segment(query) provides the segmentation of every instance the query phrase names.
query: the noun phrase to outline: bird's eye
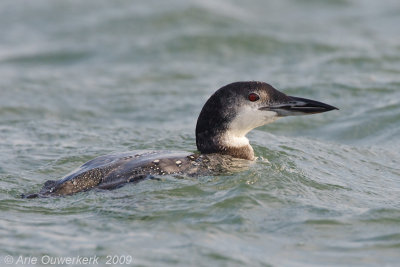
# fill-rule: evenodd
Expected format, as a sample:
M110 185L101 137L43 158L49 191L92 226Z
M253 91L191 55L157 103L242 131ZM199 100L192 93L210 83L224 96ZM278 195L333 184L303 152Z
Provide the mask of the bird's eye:
M253 102L254 102L260 99L259 95L255 93L251 93L248 95L248 99Z

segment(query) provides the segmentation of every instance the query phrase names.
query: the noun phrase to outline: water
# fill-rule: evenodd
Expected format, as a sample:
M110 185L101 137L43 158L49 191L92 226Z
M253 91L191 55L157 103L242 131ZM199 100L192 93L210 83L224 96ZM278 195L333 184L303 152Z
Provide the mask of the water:
M58 1L48 0L26 1L4 0L0 2L0 260L2 266L6 255L29 257L56 257L99 256L99 265L106 265L107 256L131 255L135 266L319 266L323 265L396 266L400 259L400 57L400 6L397 1L349 0L319 1L314 0L254 1L244 4L240 1L112 1ZM87 192L61 198L39 199L19 199L20 194L39 190L46 180L60 178L89 159L109 153L146 149L195 151L194 127L197 116L205 100L219 87L237 80L265 80L288 94L315 99L337 106L340 110L312 116L285 118L251 132L249 138L260 158L249 170L222 176L178 179L173 177L131 185L109 192Z

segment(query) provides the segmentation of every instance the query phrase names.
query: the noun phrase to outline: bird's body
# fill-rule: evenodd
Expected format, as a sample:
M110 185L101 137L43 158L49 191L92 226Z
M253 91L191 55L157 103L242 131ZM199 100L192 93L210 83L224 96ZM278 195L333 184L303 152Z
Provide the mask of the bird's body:
M325 112L337 108L323 103L307 99L288 96L280 92L268 84L260 82L236 82L223 87L216 91L205 104L199 116L196 127L196 144L200 153L158 151L152 152L131 152L101 156L86 163L76 170L57 181L47 181L39 193L27 195L28 198L67 195L96 188L101 189L113 189L127 183L140 181L144 179L165 175L181 175L188 176L211 175L226 172L248 164L255 159L254 152L246 136L248 132L255 128L274 121L280 117L291 115L300 115Z
M249 164L248 160L236 158L228 155L212 154L195 154L187 152L163 151L134 151L108 155L98 157L86 163L61 179L56 181L51 180L47 181L39 193L24 196L28 198L68 195L95 188L103 190L115 189L127 183L135 183L147 179L157 178L166 175L179 175L191 177L198 176L214 175L220 173L225 173L230 171L242 169Z

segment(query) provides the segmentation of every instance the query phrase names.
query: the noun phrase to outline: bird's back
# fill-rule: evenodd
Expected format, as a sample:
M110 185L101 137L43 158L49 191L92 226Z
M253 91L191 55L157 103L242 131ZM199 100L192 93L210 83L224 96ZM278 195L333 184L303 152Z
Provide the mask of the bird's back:
M46 182L40 192L36 194L26 195L27 198L68 195L94 188L103 189L113 189L121 186L127 183L138 182L145 179L155 177L166 175L175 175L192 176L217 174L232 169L233 166L244 166L237 162L247 162L243 160L233 158L227 155L211 154L194 154L186 152L164 151L133 151L130 152L101 156L87 162L80 167L61 179L56 181L50 180Z

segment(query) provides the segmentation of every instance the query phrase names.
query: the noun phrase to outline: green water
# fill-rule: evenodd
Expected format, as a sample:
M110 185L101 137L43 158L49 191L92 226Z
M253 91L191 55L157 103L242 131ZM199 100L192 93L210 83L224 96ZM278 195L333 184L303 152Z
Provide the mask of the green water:
M400 7L399 1L347 0L321 1L314 0L288 1L168 1L65 1L43 0L31 1L1 0L0 8L0 266L12 257L15 267L19 256L38 257L40 266L42 257L99 257L99 265L106 265L107 256L131 255L133 266L397 266L400 261ZM195 151L194 129L197 116L205 100L218 88L228 83L241 80L259 80L268 82L287 94L315 99L337 106L340 110L312 116L286 118L255 130L248 135L259 159L249 170L222 176L178 179L173 177L147 181L108 192L86 192L67 197L29 200L18 198L21 193L38 191L46 180L60 178L86 161L108 153L146 149Z

